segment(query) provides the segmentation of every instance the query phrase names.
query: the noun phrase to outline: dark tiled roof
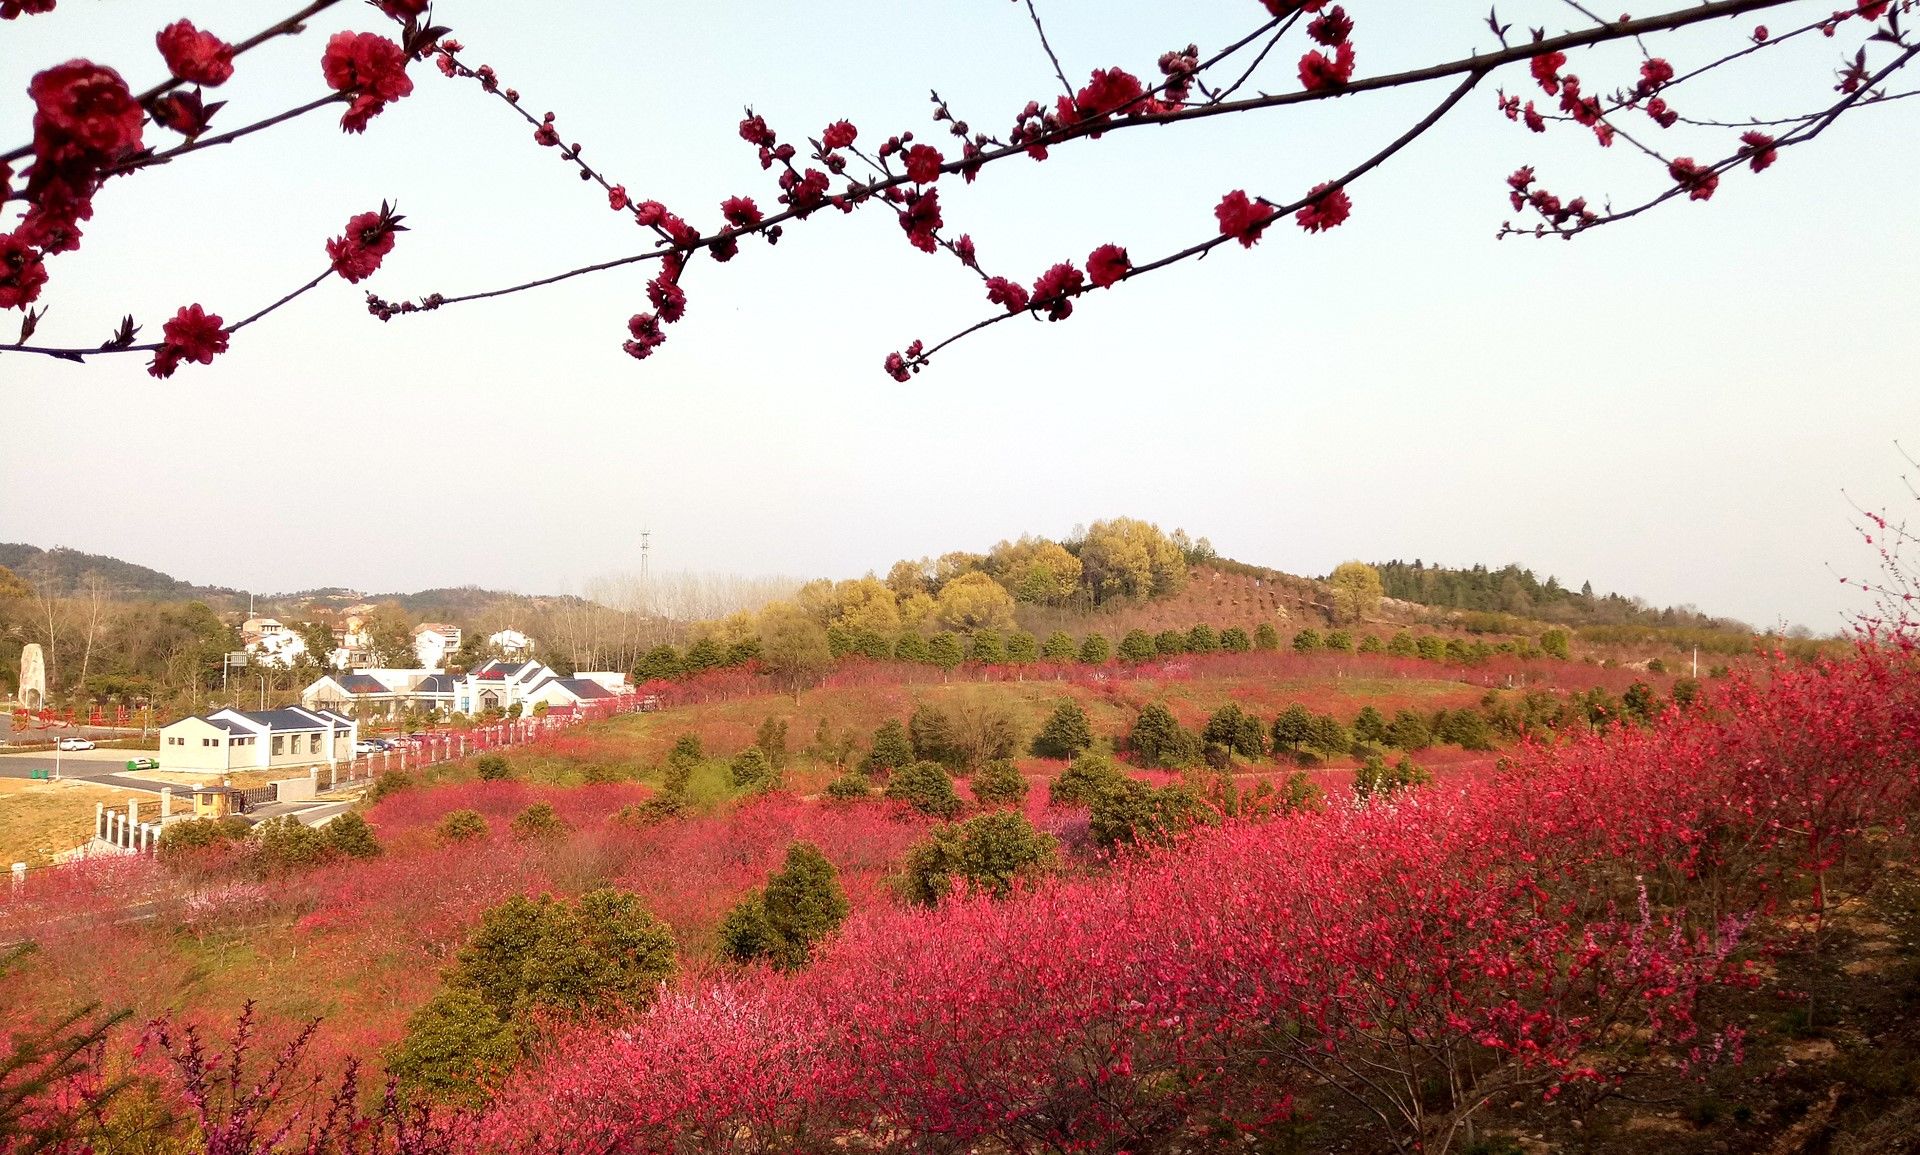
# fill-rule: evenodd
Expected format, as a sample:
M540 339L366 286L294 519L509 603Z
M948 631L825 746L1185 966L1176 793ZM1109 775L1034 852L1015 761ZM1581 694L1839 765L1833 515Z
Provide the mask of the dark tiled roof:
M430 676L423 679L416 685L412 693L423 695L450 695L454 693L456 680L448 675L440 674Z
M230 733L252 733L251 730L237 722L230 719L206 717L202 716L199 720Z
M256 723L267 726L270 730L283 731L327 729L326 722L298 709L285 708L265 711L242 711L243 716Z
M581 699L589 700L606 699L615 696L602 685L589 679L570 678L572 679L560 679L560 684Z
M340 675L335 679L344 689L353 694L382 694L391 692L386 685L370 675L353 673Z

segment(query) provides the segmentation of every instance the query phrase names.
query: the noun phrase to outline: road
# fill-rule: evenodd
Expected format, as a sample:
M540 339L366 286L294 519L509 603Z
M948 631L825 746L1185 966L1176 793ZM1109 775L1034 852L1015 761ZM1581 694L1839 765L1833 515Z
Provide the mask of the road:
M158 794L167 783L129 776L124 772L126 760L144 755L145 751L109 750L60 752L58 763L59 778L122 789ZM29 779L34 771L53 771L56 767L54 752L0 754L0 778Z

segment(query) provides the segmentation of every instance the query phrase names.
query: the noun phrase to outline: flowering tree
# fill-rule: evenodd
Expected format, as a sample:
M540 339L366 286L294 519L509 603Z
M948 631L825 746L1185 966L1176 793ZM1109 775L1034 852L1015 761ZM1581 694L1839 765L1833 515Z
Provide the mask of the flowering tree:
M647 246L521 283L390 300L368 292L368 312L384 320L522 292L631 265L653 264L646 308L627 319L625 351L648 358L688 308L687 278L699 258L726 264L754 237L769 243L824 210L885 209L917 250L950 258L981 283L988 314L934 344L917 340L885 358L886 372L903 382L954 340L1020 317L1065 321L1082 298L1235 243L1250 249L1288 219L1309 235L1345 225L1361 184L1480 91L1518 131L1577 133L1654 173L1642 192L1620 202L1556 192L1534 165L1503 175L1515 215L1498 234L1570 238L1678 200L1710 201L1722 180L1766 171L1786 149L1815 141L1840 115L1910 95L1889 87L1920 50L1904 23L1914 0L1860 0L1839 10L1804 0L1715 0L1610 20L1571 0L1535 28L1504 20L1497 6L1479 21L1480 50L1378 75L1361 69L1366 16L1325 0L1247 0L1247 33L1218 49L1189 45L1159 54L1154 69L1102 68L1076 84L1061 67L1034 0L1024 13L1052 65L1059 92L1014 99L994 116L1009 127L986 132L934 93L932 140L901 126L863 129L843 118L811 134L780 130L749 108L738 133L775 187L726 198L705 225L617 182L563 137L554 112L537 113L429 13L429 0L369 0L371 19L390 23L386 31L340 31L325 43L313 99L253 123L228 128L208 93L235 78L239 58L265 42L301 33L305 21L341 0L312 0L293 14L237 42L177 19L155 36L168 78L137 93L115 68L80 58L33 73L31 141L0 154L0 307L23 311L18 341L0 350L80 361L98 354L145 353L155 377L222 354L234 335L334 277L355 285L373 275L406 226L390 204L350 216L314 275L236 321L193 302L160 325L159 338L129 315L99 344L34 344L52 259L76 249L107 183L320 111L339 112L342 131L359 134L414 90L413 65L426 63L528 123L532 139L605 193L608 206L648 232ZM1194 206L1196 241L1174 252L1138 257L1120 242L1032 274L993 268L971 234L948 225L948 199L1002 161L1038 161L1136 127L1185 125L1228 114L1266 114L1336 99L1352 101L1403 88L1433 89L1431 108L1357 162L1329 164L1326 179L1305 190L1226 191L1214 206ZM1831 86L1821 79L1803 110L1780 116L1707 109L1691 81L1728 70L1771 68L1769 91L1792 91L1796 66L1780 46L1817 36L1838 41ZM58 0L0 0L2 20L52 13ZM1705 32L1681 41L1688 58L1668 59L1661 44L1688 28ZM1588 51L1618 43L1634 53L1614 75L1611 56Z

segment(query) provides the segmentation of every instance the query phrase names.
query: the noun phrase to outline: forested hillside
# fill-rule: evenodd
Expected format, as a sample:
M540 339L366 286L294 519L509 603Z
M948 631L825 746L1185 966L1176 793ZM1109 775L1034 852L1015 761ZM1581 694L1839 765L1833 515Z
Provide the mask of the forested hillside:
M1504 614L1568 625L1635 625L1752 631L1744 622L1708 615L1691 606L1656 608L1638 598L1615 593L1596 595L1589 581L1576 590L1562 585L1555 576L1539 579L1533 571L1512 563L1494 570L1481 563L1465 569L1431 565L1417 559L1411 562L1396 560L1374 564L1382 579L1385 596L1437 608Z

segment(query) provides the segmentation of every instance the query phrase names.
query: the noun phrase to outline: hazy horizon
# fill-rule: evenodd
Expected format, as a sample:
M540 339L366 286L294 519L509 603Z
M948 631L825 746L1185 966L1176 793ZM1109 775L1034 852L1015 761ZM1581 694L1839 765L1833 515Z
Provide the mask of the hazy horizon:
M644 306L644 272L583 278L538 294L379 324L348 285L330 285L241 335L217 362L154 382L134 357L76 366L0 353L7 433L0 457L0 539L104 553L197 583L288 590L335 584L379 593L457 585L560 594L639 566L639 532L650 529L653 569L837 577L1123 513L1209 537L1223 555L1295 573L1322 574L1346 558L1499 565L1768 626L1782 620L1830 633L1862 602L1836 580L1871 570L1846 494L1870 507L1907 500L1895 441L1920 420L1910 358L1897 336L1920 303L1915 228L1892 206L1920 179L1909 101L1852 114L1763 174L1730 173L1710 204L1678 203L1571 243L1496 240L1510 170L1534 162L1556 190L1630 198L1665 178L1563 132L1534 137L1498 115L1493 86L1353 194L1353 219L1321 237L1292 229L1085 300L1067 323L1003 325L956 346L908 385L886 380L880 359L917 336L933 340L986 315L977 282L907 246L894 223L869 213L812 221L689 276L689 317L645 364L621 353L626 316ZM81 251L52 261L43 339L95 343L129 310L152 328L183 303L239 316L312 274L347 216L395 199L412 227L368 287L388 298L487 287L634 250L636 233L475 87L415 66L416 91L351 138L324 114L108 187ZM990 132L1058 86L1017 5L922 11L862 0L822 17L762 0L696 8L596 1L542 11L440 3L435 15L625 186L710 225L724 196L777 194L734 128L747 103L790 140L846 116L874 139L909 127L930 138L929 86ZM989 264L1025 276L1111 240L1156 255L1212 234L1212 207L1226 191L1300 192L1401 131L1423 90L1280 115L1227 117L1177 133L1136 131L941 186L949 231L972 233ZM29 71L84 53L120 67L137 87L158 76L152 30L181 15L236 39L264 23L254 4L79 6L4 25L12 69L0 120L27 137ZM1069 76L1117 63L1143 74L1169 45L1226 43L1264 15L1254 0L1184 12L1129 0L1100 6L1041 5ZM223 118L236 125L311 97L326 35L378 21L356 4L240 61ZM1395 16L1356 11L1363 73L1485 46L1484 7L1453 1ZM1830 42L1802 46L1784 87L1748 78L1688 91L1688 113L1775 116L1827 95ZM1501 6L1516 28L1576 18L1566 6ZM1612 80L1632 70L1618 52L1578 64ZM1674 37L1667 51L1725 42L1721 29Z

